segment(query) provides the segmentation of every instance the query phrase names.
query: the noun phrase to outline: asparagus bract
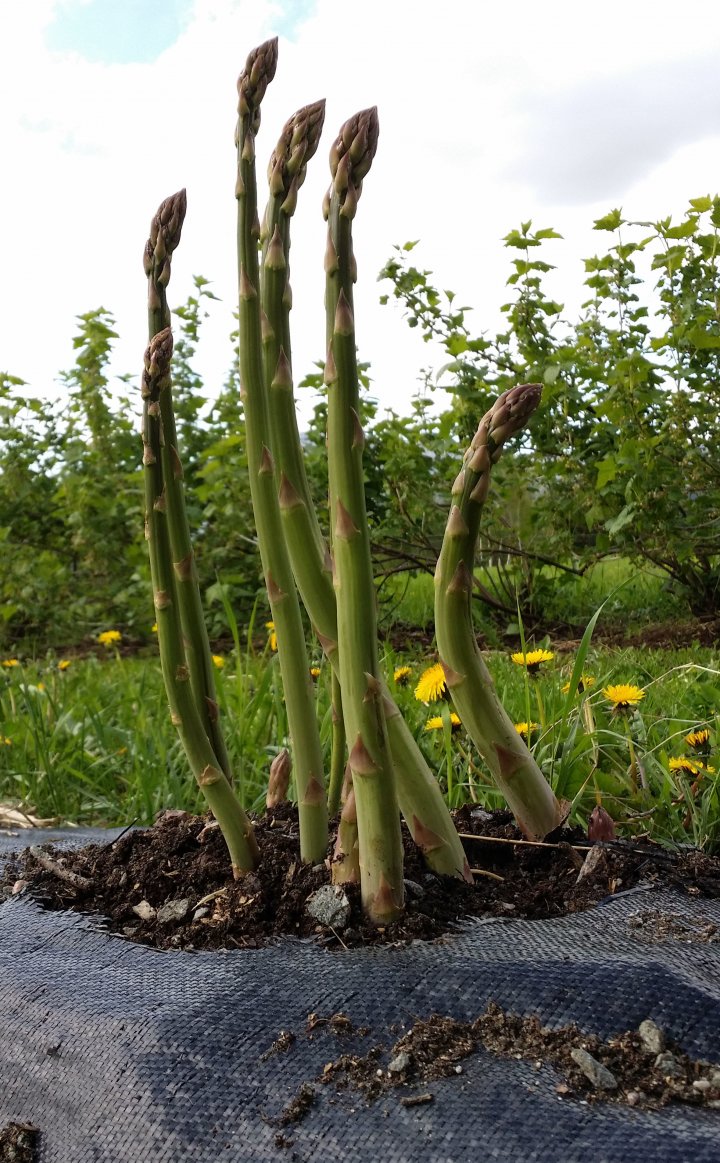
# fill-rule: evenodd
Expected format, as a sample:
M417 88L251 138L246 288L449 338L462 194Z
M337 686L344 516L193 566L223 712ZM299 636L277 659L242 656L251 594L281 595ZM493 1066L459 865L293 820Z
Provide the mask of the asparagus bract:
M277 65L277 39L268 41L250 54L238 82L237 171L240 362L241 389L244 401L250 486L263 570L275 628L291 739L300 818L301 857L312 864L324 859L327 846L327 815L322 756L300 607L282 529L274 475L268 407L264 380L258 244L260 231L257 215L257 189L255 163L255 140L260 124L260 104Z
M491 466L498 460L506 440L522 430L540 400L541 385L527 383L504 393L481 420L453 487L453 500L435 576L435 625L440 656L449 690L461 720L482 755L524 834L533 839L543 838L561 823L565 813L497 696L494 685L477 645L472 620L473 571L476 545L482 508L489 489Z

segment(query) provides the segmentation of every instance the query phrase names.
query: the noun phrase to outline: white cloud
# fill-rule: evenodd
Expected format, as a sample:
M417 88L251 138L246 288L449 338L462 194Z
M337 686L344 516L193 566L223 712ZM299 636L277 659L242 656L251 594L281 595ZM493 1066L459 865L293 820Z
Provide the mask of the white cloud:
M465 0L436 3L366 0L362 8L319 0L312 14L281 39L279 72L266 97L257 156L268 157L286 117L300 105L327 95L326 133L301 195L293 246L294 358L297 379L321 353L324 231L319 205L327 182L327 149L341 122L359 107L379 105L382 138L355 223L360 272L356 307L361 355L370 360L381 402L401 406L412 392L418 368L432 356L394 311L379 307L376 275L395 243L420 237L416 261L435 270L438 281L478 307L477 328L495 323L509 265L500 238L523 218L554 225L567 237L548 257L562 265L553 292L572 301L579 297L580 255L596 250L591 221L612 204L633 203L632 213L680 212L687 198L717 188L717 151L697 143L718 108L718 84L707 63L720 42L720 10L702 0L686 0L679 18L676 4L606 1L600 14L568 0L502 5ZM174 304L187 297L193 273L204 273L224 302L208 327L200 362L210 384L220 384L231 356L227 338L235 295L233 136L237 77L249 49L282 27L284 5L245 0L200 0L181 38L153 63L104 66L46 51L44 30L58 8L57 0L13 0L0 8L0 130L5 159L0 236L1 365L47 392L57 371L71 366L74 316L102 304L116 315L121 338L114 366L121 372L138 368L145 340L144 285L140 257L152 213L163 198L185 184L188 190L188 215L170 289Z

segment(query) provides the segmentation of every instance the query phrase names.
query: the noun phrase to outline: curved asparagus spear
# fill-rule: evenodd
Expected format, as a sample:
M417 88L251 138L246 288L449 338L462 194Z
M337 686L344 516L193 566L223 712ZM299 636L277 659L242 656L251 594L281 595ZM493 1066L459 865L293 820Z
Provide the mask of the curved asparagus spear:
M336 270L329 273L326 291L327 328L332 331L326 366L328 386L328 461L338 627L339 666L345 722L357 815L362 902L367 916L376 923L385 923L399 915L404 905L403 864L399 810L379 676L375 600L362 466L364 438L361 426L352 295L353 270L351 228L361 182L370 167L377 143L378 128L377 111L373 108L358 115L341 129L339 140L345 149L341 157L336 144L331 152L332 183L328 225L329 241L337 255Z
M264 351L269 392L272 443L283 527L298 590L324 651L332 665L335 679L339 675L337 607L332 578L332 558L320 529L307 478L298 429L292 379L289 313L292 300L289 283L290 221L296 207L297 192L304 179L306 167L317 146L325 106L320 102L301 109L287 122L271 158L268 172L270 195L263 222L264 253L262 288L264 319ZM396 775L398 801L413 836L435 872L472 879L464 851L436 780L407 725L382 682L388 733ZM329 238L325 271L333 278L337 272L335 246ZM340 743L333 738L333 770L340 776L343 764ZM339 779L330 782L329 814L336 812ZM347 134L350 145L356 135L356 118ZM344 147L342 137L333 147L335 157ZM351 262L351 284L355 267ZM335 294L334 282L328 293ZM360 171L355 167L355 182Z
M446 681L461 720L480 751L524 834L533 839L543 838L561 823L565 813L499 700L490 675L477 646L472 619L472 598L475 549L483 504L489 490L491 466L498 460L506 440L522 430L540 400L541 385L527 383L504 393L482 419L464 459L463 467L452 488L453 500L435 576L435 617L437 641Z
M172 334L168 327L153 337L146 351L142 380L143 410L143 456L146 514L146 534L148 541L161 663L172 720L176 727L194 775L220 827L229 849L233 871L236 877L254 868L259 856L251 825L219 764L206 732L191 688L178 606L176 577L172 565L162 464L163 429L159 403L162 392L169 389Z
M272 462L268 409L263 371L259 272L257 246L259 235L255 162L255 138L260 126L260 105L267 87L275 73L277 61L277 38L252 51L238 82L237 170L240 370L245 410L248 460L252 501L264 575L277 636L278 650L293 751L293 761L299 805L302 860L314 863L324 859L328 838L322 755L299 603L282 530Z
M231 780L230 762L220 724L212 657L205 621L185 504L182 465L178 447L169 375L159 399L163 439L161 449L164 497L180 615L190 675L190 683L200 717L211 745L226 776ZM163 201L153 218L144 253L144 267L148 280L148 324L150 340L171 323L166 291L170 279L172 255L179 242L186 211L186 194L184 189Z

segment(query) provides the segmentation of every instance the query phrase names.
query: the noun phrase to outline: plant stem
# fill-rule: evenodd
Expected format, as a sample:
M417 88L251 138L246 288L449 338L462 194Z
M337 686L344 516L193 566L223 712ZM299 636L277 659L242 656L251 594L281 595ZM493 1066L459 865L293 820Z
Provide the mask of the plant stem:
M337 602L333 582L331 553L320 529L307 478L297 423L292 377L289 315L292 301L289 282L290 219L295 209L298 188L305 176L305 167L316 147L323 110L322 102L300 110L286 124L270 161L270 198L264 216L263 306L265 313L265 359L275 373L269 391L272 444L283 527L296 583L314 629L331 664L335 680L339 678ZM396 777L396 787L400 808L416 843L420 846L431 869L441 874L470 879L467 861L438 784L417 743L391 697L386 685L381 679L388 735ZM330 815L337 810L342 764L340 741L334 738L329 800ZM325 267L335 264L334 244L329 239ZM335 281L327 288L336 306ZM279 283L271 294L271 277Z
M322 755L300 607L283 534L275 485L263 360L258 253L257 187L255 165L255 138L260 126L260 106L267 87L275 73L277 61L277 38L252 51L238 82L237 173L240 363L241 389L244 401L250 487L264 576L277 636L278 652L286 702L300 819L301 858L313 864L325 858L328 836Z
M352 285L356 276L350 231L363 179L370 168L377 144L378 124L375 108L362 112L344 124L330 154L332 182L328 214L328 252L334 251L336 261L327 268L326 305L328 332L332 332L326 366L328 389L328 462L337 608L339 660L344 714L357 815L362 904L368 918L379 925L398 917L404 906L403 857L394 770L388 742L378 663L375 601L362 465L364 436L361 428Z
M522 429L540 400L540 385L521 385L502 395L481 421L453 487L453 501L435 576L435 615L437 639L446 682L462 722L478 748L523 832L531 839L543 838L560 824L565 813L498 698L492 679L478 649L472 621L473 568L481 511L489 488L491 465L496 462L507 439Z
M172 397L171 379L168 374L160 392L161 456L163 492L181 622L193 695L209 741L227 778L232 781L229 757L220 723L212 657L206 626L185 503L182 466L178 445ZM144 253L144 267L148 280L148 327L150 340L170 325L170 313L165 292L170 279L172 254L179 242L186 209L185 189L163 201L153 219Z
M161 664L172 720L177 729L193 773L220 827L229 849L233 871L236 877L256 867L258 852L252 827L221 768L207 735L191 688L178 605L176 577L173 570L166 510L161 451L163 439L159 397L168 386L173 337L168 327L152 338L146 352L142 381L143 409L143 457L146 511L146 533L148 541Z

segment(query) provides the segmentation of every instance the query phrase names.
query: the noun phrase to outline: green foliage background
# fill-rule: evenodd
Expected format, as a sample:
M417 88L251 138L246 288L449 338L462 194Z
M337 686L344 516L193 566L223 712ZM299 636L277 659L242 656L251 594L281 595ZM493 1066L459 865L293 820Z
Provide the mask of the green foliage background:
M720 280L718 272L719 197L693 199L680 223L626 221L616 209L594 223L608 248L585 261L587 296L577 321L569 321L545 289L551 266L542 256L559 234L524 223L504 238L512 256L504 327L498 334L472 333L468 312L450 291L437 290L431 273L412 264L413 242L398 247L381 274L391 284L383 300L399 300L409 325L442 345L448 359L439 371L428 371L408 416L380 415L366 392L368 506L381 596L398 599L396 578L432 572L445 521L450 486L468 438L494 397L519 381L542 381L544 401L523 444L498 464L483 537L477 596L505 625L520 611L530 625L558 615L582 579L606 557L621 557L636 567L650 567L676 595L675 609L713 615L720 585L720 471L717 458L720 339ZM78 642L111 625L147 640L152 616L141 513L140 441L135 431L129 383L109 384L106 370L115 336L113 315L101 307L79 317L75 366L62 376L67 392L60 404L33 396L18 376L0 373L0 646L27 653ZM212 399L192 366L208 304L214 297L205 278L196 277L194 294L176 311L175 398L191 519L212 636L224 631L228 598L239 622L247 620L262 589L245 467L244 435L237 373L232 369L218 397ZM319 393L305 439L309 472L321 510L327 490L321 376L310 374L304 384ZM432 395L438 386L451 393L451 405L440 411Z

